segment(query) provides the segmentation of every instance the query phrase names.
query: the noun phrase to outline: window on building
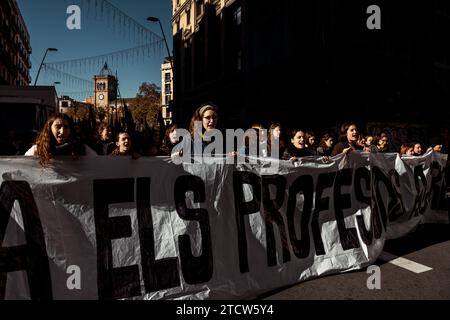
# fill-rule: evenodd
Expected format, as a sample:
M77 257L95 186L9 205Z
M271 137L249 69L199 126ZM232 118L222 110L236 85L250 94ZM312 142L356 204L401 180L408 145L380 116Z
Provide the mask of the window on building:
M168 107L170 100L171 102L171 96L170 95L166 95L165 98L165 105L167 105Z
M225 45L227 53L225 60L226 73L233 73L237 71L241 71L243 67L242 32L242 15L241 6L236 3L229 8L226 16L227 32L225 36Z
M241 7L239 7L241 6L237 7L233 14L234 21L235 25L241 25L242 20L241 19Z
M171 85L169 84L165 84L165 91L166 95L167 93L171 93Z
M191 15L191 10L189 9L187 10L186 11L186 24L189 25L190 25Z
M171 77L169 72L168 72L166 73L165 74L165 82L170 82L171 81Z
M203 14L204 2L204 0L197 0L196 3L196 14L197 18Z

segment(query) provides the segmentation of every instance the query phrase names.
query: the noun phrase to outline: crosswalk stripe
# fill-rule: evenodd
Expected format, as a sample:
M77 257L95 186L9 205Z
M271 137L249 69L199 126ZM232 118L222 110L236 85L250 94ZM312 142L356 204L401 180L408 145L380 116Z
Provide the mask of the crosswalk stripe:
M433 269L429 267L410 260L400 257L394 255L386 252L382 252L379 258L380 260L391 263L392 264L408 270L415 273L421 273L426 272L431 270Z

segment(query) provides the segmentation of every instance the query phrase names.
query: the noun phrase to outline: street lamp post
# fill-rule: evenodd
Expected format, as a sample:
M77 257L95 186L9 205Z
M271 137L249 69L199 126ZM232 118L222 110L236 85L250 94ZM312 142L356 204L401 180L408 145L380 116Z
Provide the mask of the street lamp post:
M37 73L35 81L34 86L36 86L37 82L40 72L45 60L46 56L49 50L50 51L58 51L58 49L54 48L47 48L45 52L44 56L41 62L40 66L38 70L38 73Z
M158 22L161 29L161 30L165 44L167 51L170 63L170 64L173 71L173 63L172 59L168 45L166 38L161 22L159 18L155 17L148 17L147 20L151 22Z

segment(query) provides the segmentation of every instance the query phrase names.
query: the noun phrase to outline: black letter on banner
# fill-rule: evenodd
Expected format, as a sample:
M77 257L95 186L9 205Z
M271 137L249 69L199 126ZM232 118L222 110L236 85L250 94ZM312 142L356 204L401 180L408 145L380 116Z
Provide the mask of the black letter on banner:
M25 245L10 247L0 247L0 300L5 299L5 291L6 287L7 273L22 270L26 270L28 280L31 300L49 300L53 299L50 271L43 231L37 207L32 192L28 183L23 181L6 181L2 183L0 190L0 244L2 244L5 236L10 215L15 201L18 201L24 225L24 230L27 244Z
M139 228L139 233L142 264L142 271L144 280L144 284L146 293L173 287L179 286L180 282L178 269L177 258L166 258L155 261L155 253L154 234L152 214L151 209L150 192L151 178L137 178L137 192L136 197L137 213Z
M343 210L347 208L351 208L351 198L349 194L341 194L341 187L345 185L352 186L352 169L344 169L337 172L336 181L334 187L334 194L335 212L338 230L340 237L341 244L344 250L348 250L354 248L360 247L359 241L357 236L357 232L356 228L346 228Z
M118 299L141 295L139 269L137 265L113 268L113 257L111 240L130 237L132 235L131 220L129 216L109 217L109 204L118 203L134 202L134 178L121 179L94 180L93 184L94 192L94 215L96 234L97 253L98 291L99 299Z
M370 193L371 189L370 186L370 174L369 170L365 167L361 167L355 170L354 185L355 191L355 195L358 202L366 204L371 207L371 196L365 196L362 189L361 185L361 181L365 182L365 189ZM367 229L365 225L363 216L361 215L356 216L358 227L360 231L361 237L363 241L366 245L370 245L373 240L373 235L371 231ZM371 219L369 219L371 222L374 212L371 212ZM374 223L370 222L373 229L374 227Z
M260 211L261 201L261 182L259 177L255 174L251 172L244 172L235 171L233 174L233 179L234 195L238 236L239 261L240 265L240 273L250 272L249 271L247 252L246 232L245 231L244 215L252 214ZM243 188L244 184L248 184L252 186L253 199L247 203L245 200L244 192Z
M400 192L397 191L396 187L400 189L400 175L395 169L391 169L389 172L391 179L391 183L388 189L391 200L389 203L388 212L388 217L389 221L395 221L402 216L405 212L404 206Z
M272 266L276 265L276 246L273 225L274 221L276 223L279 231L283 250L283 262L287 262L290 261L290 255L285 226L283 218L279 211L283 203L286 185L286 180L283 176L277 175L262 177L263 198L266 233L267 258L268 266ZM270 185L274 185L276 188L276 199L270 199Z
M309 223L311 215L313 200L313 178L309 174L296 179L289 189L289 194L287 210L287 216L290 239L294 254L300 259L305 258L309 256L310 248ZM297 203L297 194L302 192L304 197L303 210L300 221L301 239L297 240L294 222L294 216Z
M412 216L417 216L423 214L427 206L426 195L427 181L425 176L423 172L423 168L422 165L417 165L414 169L414 176L415 186L417 194L413 208L413 211ZM419 182L419 178L421 180L423 187L422 191Z
M315 246L316 255L324 255L325 251L323 243L321 236L321 225L319 225L319 215L321 211L329 210L329 197L322 197L323 191L327 188L332 187L336 176L336 172L330 172L328 173L323 173L319 174L316 188L315 207L312 222L312 232L314 240Z
M423 172L423 168L422 165L419 165L414 168L414 176L415 186L418 193L421 189L419 183L419 177L421 181L424 189L425 188L426 190L427 185L427 181L425 176Z
M445 179L443 179L443 170L441 165L437 161L433 161L431 166L432 174L432 182L431 191L432 195L431 210L447 210L447 204L445 200L445 195L446 191L445 184Z
M202 240L202 252L200 256L196 257L192 254L190 238L187 234L179 236L179 242L181 265L184 279L189 284L195 284L207 282L211 279L213 271L213 265L212 246L208 211L202 208L194 209L187 208L185 197L187 191L193 191L195 204L196 203L205 201L205 186L203 180L196 176L188 176L180 176L175 183L175 200L177 213L182 219L190 221L198 221L200 228Z
M375 239L379 239L381 236L383 228L385 230L387 225L388 213L384 203L386 196L381 193L380 186L380 182L384 183L389 195L392 189L391 183L389 179L383 172L379 167L374 166L372 169L373 178L374 180L372 193L375 193L374 200L373 211L374 215L372 220Z

